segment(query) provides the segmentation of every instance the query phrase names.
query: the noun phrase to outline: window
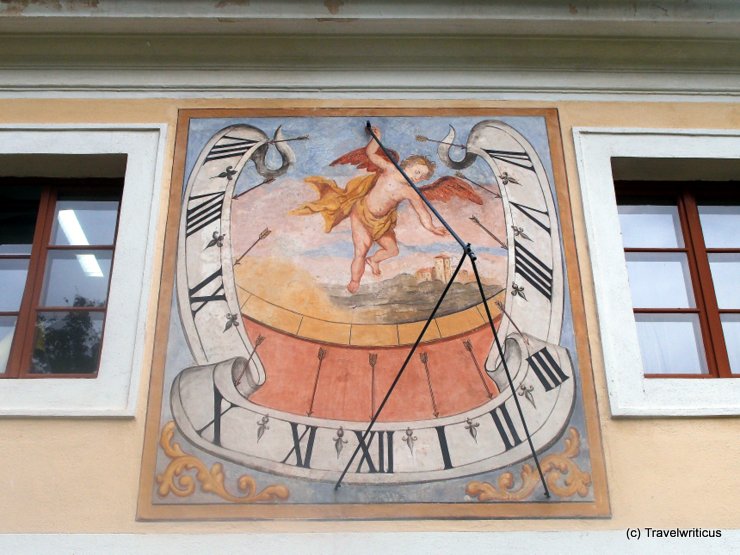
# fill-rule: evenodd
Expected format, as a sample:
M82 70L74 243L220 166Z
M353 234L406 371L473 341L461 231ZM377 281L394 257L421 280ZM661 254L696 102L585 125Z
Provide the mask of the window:
M736 182L718 183L695 182L691 183L616 182L619 219L637 331L645 377L726 378L740 373L740 192Z
M740 378L736 365L732 374L721 374L719 366L713 367L708 354L706 360L706 373L678 373L674 364L663 364L667 372L658 379L649 376L659 372L644 365L625 255L615 181L643 181L642 194L653 199L662 197L661 182L693 181L720 182L726 191L733 191L735 204L740 193L737 180L740 175L740 133L736 130L586 128L574 128L573 133L578 173L578 190L573 192L575 198L582 197L584 234L576 234L577 247L584 267L584 284L587 290L593 288L594 304L586 311L595 357L594 372L603 376L612 416L620 417L668 416L672 417L740 415ZM707 353L706 341L724 340L729 366L737 359L737 313L725 302L724 286L732 287L733 282L718 285L712 278L711 264L725 263L727 259L736 260L736 253L711 250L736 248L715 242L714 224L706 225L712 216L708 211L698 221L707 251L707 264L711 267L700 280L692 280L686 294L692 295L698 311L707 295L695 291L711 280L721 329L709 329L712 336L706 338L700 324L701 340L695 342ZM727 211L730 199L703 198L698 184L694 190L698 212L701 207L718 206ZM691 263L689 249L694 248L692 240L687 240L682 221L681 230L691 277ZM657 300L647 300L641 308L664 309ZM664 248L657 243L643 248L658 250ZM726 238L738 236L728 231L719 232ZM652 287L652 298L657 299L659 287ZM729 264L717 269L718 273L733 266ZM738 299L737 289L729 298ZM666 206L664 201L653 206Z
M40 180L28 179L0 179L0 282L8 285L0 290L0 370L2 378L61 377L96 377L99 363L121 192L121 180L95 180L73 179Z
M59 195L87 192L61 187L61 180L115 179L118 186L112 193L121 195L117 227L113 233L116 243L108 280L104 323L96 370L76 373L78 379L45 379L49 377L71 377L72 373L31 373L32 354L26 354L27 367L11 366L13 372L24 370L28 379L0 379L0 416L112 418L131 418L135 416L140 395L139 386L151 363L152 325L146 326L155 313L157 302L150 302L159 263L155 255L161 240L163 217L159 200L164 193L162 188L167 126L158 124L95 124L47 125L11 124L0 126L0 182L12 178L47 178L60 184ZM42 303L44 273L48 270L47 259L53 251L76 250L73 262L66 262L83 275L76 254L92 254L85 250L103 251L97 261L102 273L108 270L103 255L110 252L112 241L88 234L83 215L76 215L90 245L80 245L80 239L70 239L71 245L58 244L39 259L45 268L31 269L33 256L27 253L28 275L36 275L36 302ZM29 334L35 331L35 311L46 312L47 305L33 306L22 297L20 306L7 310L20 320L26 310L27 331L14 328L12 339L7 325L3 330L6 343L26 342L33 347ZM26 222L33 220L34 240L42 234L36 234L40 203L24 213ZM69 304L74 302L74 289L60 292L62 299L72 297ZM52 245L53 212L46 237ZM2 239L3 244L23 244L19 238ZM100 306L89 307L91 325ZM63 272L62 286L69 283L68 266ZM37 202L41 203L44 189L39 187ZM9 365L18 354L10 353L8 348ZM0 201L0 214L5 208L4 201ZM0 295L4 298L7 290L3 286ZM22 286L25 295L25 280L21 277ZM0 227L5 234L7 228L3 223ZM88 355L94 351L88 343ZM15 227L22 233L23 225Z

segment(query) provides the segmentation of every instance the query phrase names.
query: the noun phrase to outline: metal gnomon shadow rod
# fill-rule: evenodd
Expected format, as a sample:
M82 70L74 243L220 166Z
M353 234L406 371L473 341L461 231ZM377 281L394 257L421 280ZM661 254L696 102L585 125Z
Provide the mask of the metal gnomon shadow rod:
M378 138L372 128L370 121L366 122L366 130L376 142L387 158L396 168L438 220L461 247L462 253L461 258L402 365L364 432L361 439L336 483L334 489L338 491L344 478L363 445L367 445L366 441L383 409L393 392L452 285L466 259L470 260L485 311L493 336L524 431L544 489L545 498L551 498L531 437L518 397L515 393L513 382L499 337L486 298L476 262L476 256L469 243L465 243L449 224L429 201L420 189L408 176L403 169Z

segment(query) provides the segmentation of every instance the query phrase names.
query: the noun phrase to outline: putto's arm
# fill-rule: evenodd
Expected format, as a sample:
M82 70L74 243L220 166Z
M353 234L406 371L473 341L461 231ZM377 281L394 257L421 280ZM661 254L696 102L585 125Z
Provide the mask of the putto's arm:
M395 166L384 156L378 153L379 145L374 138L371 138L366 148L366 153L371 163L378 167L382 171L386 171L395 169ZM380 140L381 132L377 127L371 127L374 133Z
M438 236L446 235L446 231L444 227L434 225L432 219L431 214L427 207L415 191L411 191L411 193L406 197L409 201L414 209L418 217L420 222L424 228Z

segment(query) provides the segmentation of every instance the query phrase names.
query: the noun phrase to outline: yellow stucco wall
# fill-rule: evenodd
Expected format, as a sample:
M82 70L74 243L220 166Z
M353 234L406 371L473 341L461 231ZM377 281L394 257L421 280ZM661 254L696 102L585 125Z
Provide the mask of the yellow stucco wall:
M606 127L740 129L740 105L714 103L498 102L487 107L555 107L559 109L586 308L612 515L609 519L520 520L431 522L413 521L336 523L332 522L177 522L143 523L135 520L150 367L147 362L141 370L142 382L135 420L0 418L0 511L2 532L125 533L284 531L385 531L584 530L623 529L629 526L739 528L740 520L737 509L740 496L740 418L635 419L614 421L610 416L597 327L572 136L573 126ZM163 216L166 209L178 108L246 107L266 104L255 101L184 100L0 100L0 123L164 123L169 126L160 204ZM163 231L160 225L149 314L148 329L153 331ZM152 335L147 338L145 361L151 360ZM446 106L468 106L472 104L449 101ZM288 105L298 107L301 103L291 99ZM429 104L418 100L412 106ZM279 100L270 103L285 106Z

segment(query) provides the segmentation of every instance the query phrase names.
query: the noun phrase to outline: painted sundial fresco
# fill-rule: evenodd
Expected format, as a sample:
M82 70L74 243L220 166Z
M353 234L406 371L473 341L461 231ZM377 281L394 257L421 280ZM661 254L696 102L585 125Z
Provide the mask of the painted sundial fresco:
M218 516L321 518L343 517L506 516L531 505L532 514L604 514L604 484L593 482L602 472L597 430L588 424L584 399L564 245L557 188L552 133L557 127L553 112L444 115L439 111L386 114L376 109L370 116L321 111L181 116L178 139L180 168L178 226L168 237L174 272L161 303L170 313L168 330L160 324L162 374L154 381L141 496L143 517ZM396 168L399 164L449 226L474 249L480 286L468 261L461 261L463 249ZM552 497L546 498L531 456L536 451ZM502 348L498 349L486 314L490 313ZM386 151L366 132L367 119ZM448 291L431 320L427 321L446 287Z

